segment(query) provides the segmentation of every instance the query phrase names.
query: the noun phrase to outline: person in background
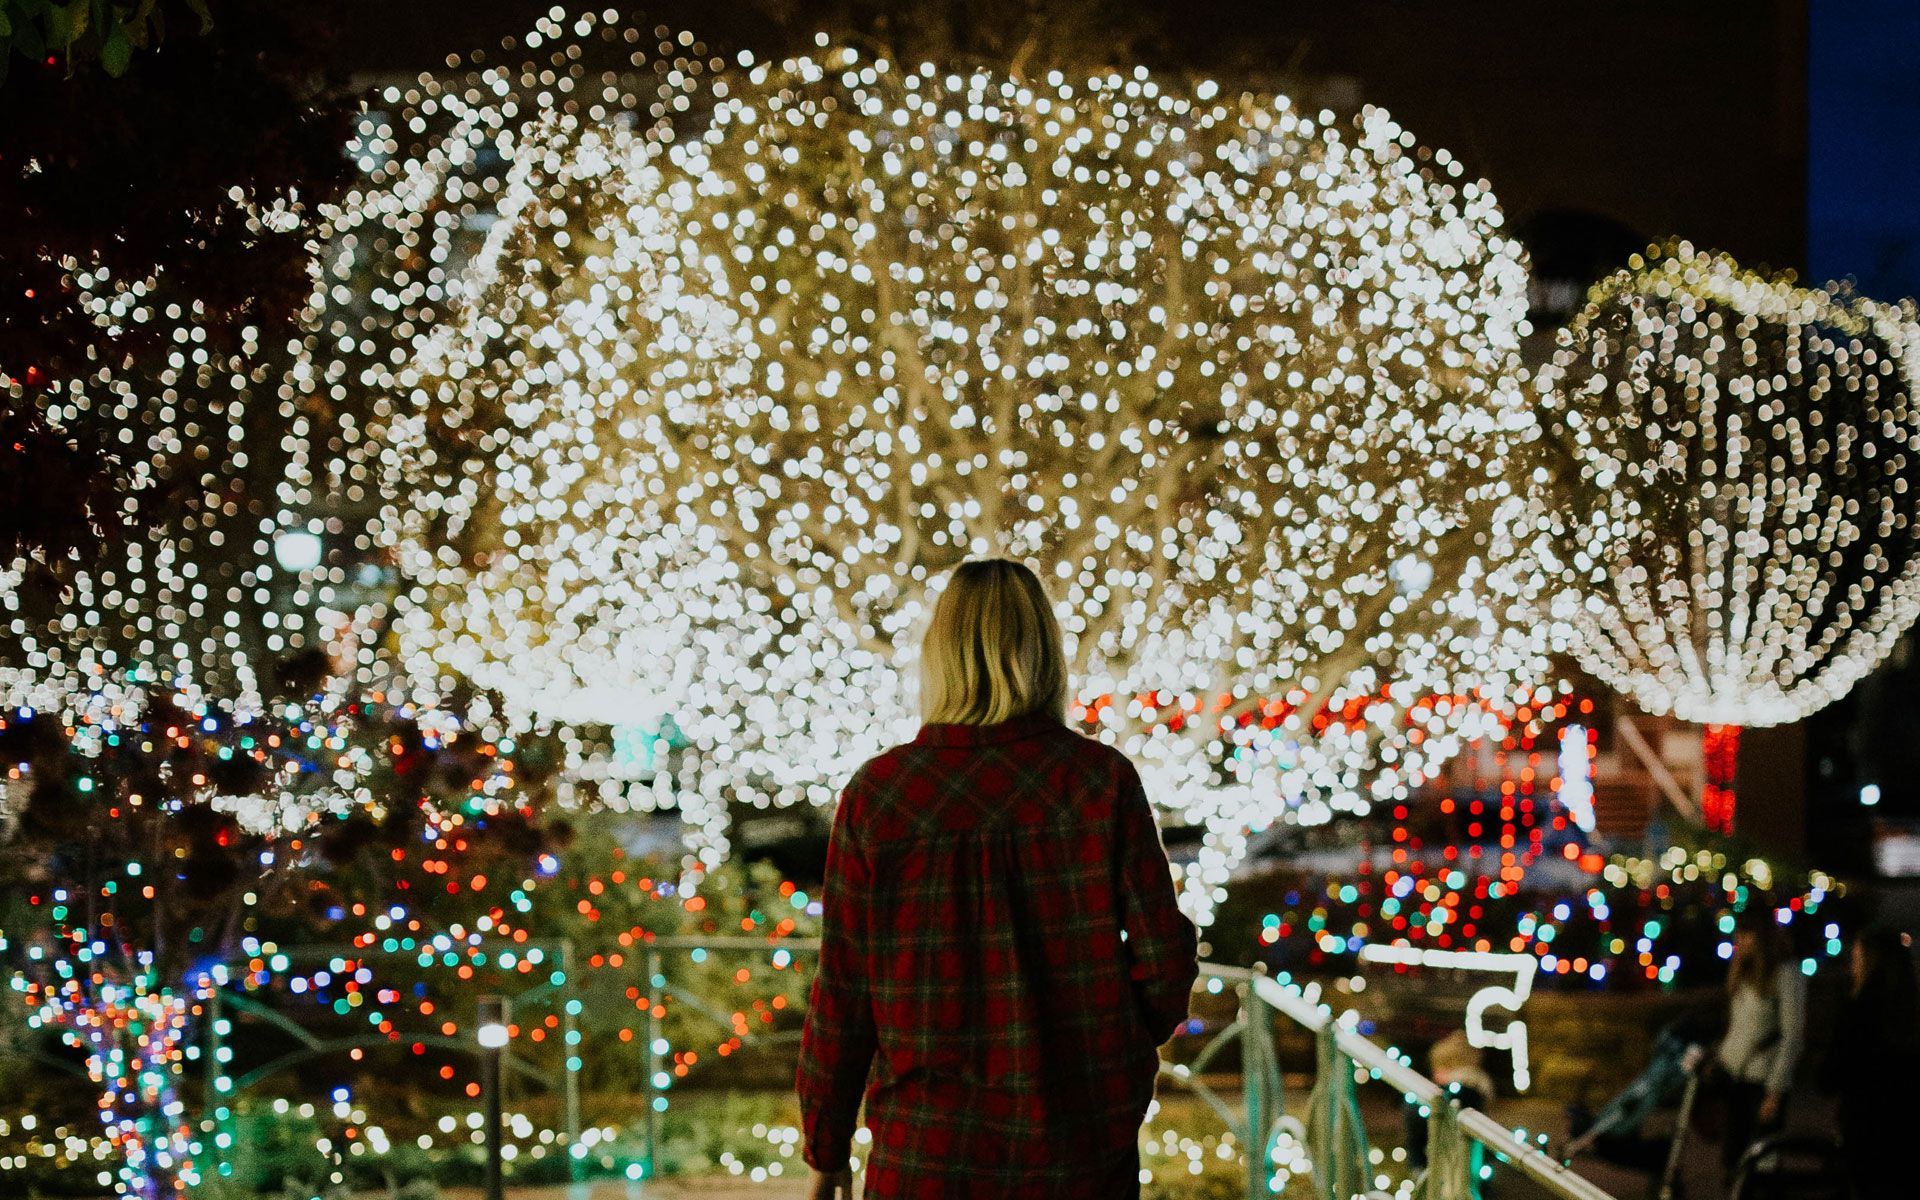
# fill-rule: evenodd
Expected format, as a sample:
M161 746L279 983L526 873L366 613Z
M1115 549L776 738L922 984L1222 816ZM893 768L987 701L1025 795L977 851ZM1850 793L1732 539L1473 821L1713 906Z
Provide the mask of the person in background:
M1484 1067L1484 1052L1471 1044L1463 1030L1455 1030L1436 1043L1429 1052L1430 1077L1463 1108L1484 1110L1496 1092L1492 1079ZM1409 1103L1405 1109L1404 1140L1410 1165L1418 1170L1426 1167L1429 1130L1427 1118L1421 1116L1419 1104Z
M863 1094L872 1142L864 1176L868 1198L1121 1200L1139 1193L1138 1130L1153 1098L1160 1046L1185 1019L1197 969L1195 928L1178 910L1170 869L1141 780L1125 756L1066 727L1067 678L1061 635L1039 579L1021 563L989 559L956 567L935 607L922 651L922 728L915 739L866 763L847 785L833 820L823 895L823 945L805 1026L797 1083L814 1200L851 1196L850 1147Z
M1911 1165L1912 1108L1896 1099L1920 1077L1920 987L1916 983L1909 937L1891 930L1870 928L1855 939L1850 952L1850 991L1843 1005L1824 1074L1827 1085L1837 1093L1840 1132L1854 1196L1859 1200L1887 1200L1916 1194Z
M1801 971L1787 959L1785 940L1769 908L1751 909L1736 931L1727 982L1729 1013L1728 1026L1713 1058L1723 1110L1721 1146L1723 1165L1730 1174L1752 1142L1783 1127L1789 1094L1802 1053L1805 1035L1806 983Z

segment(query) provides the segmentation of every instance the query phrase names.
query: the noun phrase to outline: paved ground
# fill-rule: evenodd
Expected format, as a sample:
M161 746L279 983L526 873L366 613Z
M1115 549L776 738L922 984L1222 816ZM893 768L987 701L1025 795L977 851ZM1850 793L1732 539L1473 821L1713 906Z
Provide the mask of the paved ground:
M759 1183L721 1179L680 1181L663 1181L647 1184L606 1181L572 1187L508 1188L508 1200L798 1200L805 1195L805 1178L775 1180ZM479 1200L481 1193L476 1189L448 1188L441 1194L448 1200Z
M586 1185L508 1188L508 1200L800 1200L805 1195L806 1177L801 1174L758 1183L743 1179L704 1177L686 1180L669 1179L646 1184L603 1181ZM1689 1200L1717 1200L1721 1196L1717 1148L1693 1138L1688 1144L1682 1176L1682 1195ZM1654 1181L1645 1174L1584 1159L1575 1167L1618 1200L1654 1200ZM1559 1106L1548 1101L1504 1101L1494 1114L1508 1123L1551 1132L1558 1140L1564 1131ZM1832 1127L1831 1105L1818 1096L1806 1095L1795 1102L1791 1124L1796 1129L1830 1132ZM1397 1115L1388 1105L1366 1103L1368 1122L1382 1144L1397 1144ZM443 1193L447 1200L482 1200L477 1189L451 1188ZM1526 1196L1539 1195L1538 1190L1522 1184L1519 1191Z

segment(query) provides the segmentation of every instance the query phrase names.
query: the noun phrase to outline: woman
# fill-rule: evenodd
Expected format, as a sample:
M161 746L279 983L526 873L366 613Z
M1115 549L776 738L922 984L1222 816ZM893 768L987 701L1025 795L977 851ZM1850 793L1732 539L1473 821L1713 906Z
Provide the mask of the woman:
M1729 1176L1752 1142L1781 1128L1785 1119L1785 1107L1804 1044L1806 989L1804 976L1786 957L1785 941L1769 910L1760 908L1737 929L1728 977L1729 1013L1728 1029L1715 1054L1723 1109L1721 1155Z
M1066 671L1060 634L1038 578L1020 563L994 560L965 563L953 572L924 637L920 735L866 763L846 786L828 848L823 945L804 1035L798 1082L814 1198L850 1197L849 1148L864 1090L871 1134L864 1193L870 1198L981 1197L1112 1198L1138 1195L1137 1132L1152 1098L1160 1045L1184 1019L1196 971L1194 927L1178 912L1168 863L1137 773L1122 755L1065 727Z
M1860 1200L1884 1200L1912 1193L1911 1146L1912 1110L1894 1098L1920 1073L1920 989L1916 985L1910 948L1903 934L1874 928L1855 939L1850 956L1851 984L1828 1060L1827 1078L1838 1094L1839 1125L1854 1194Z

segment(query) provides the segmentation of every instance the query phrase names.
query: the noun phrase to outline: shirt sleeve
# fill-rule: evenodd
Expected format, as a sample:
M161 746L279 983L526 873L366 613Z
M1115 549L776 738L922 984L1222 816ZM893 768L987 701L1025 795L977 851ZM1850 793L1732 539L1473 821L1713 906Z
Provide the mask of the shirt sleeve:
M1789 964L1780 969L1776 989L1780 1036L1765 1086L1770 1093L1783 1096L1790 1091L1804 1049L1807 990L1806 979L1800 970Z
M1120 789L1118 819L1123 950L1131 980L1158 1042L1167 1039L1188 1016L1190 994L1198 973L1196 928L1178 908L1171 870L1149 802L1134 771L1127 765Z
M796 1087L802 1111L805 1161L819 1171L837 1171L847 1168L858 1111L877 1043L868 985L866 949L871 883L870 864L850 821L851 790L838 805L829 842L822 899L823 911L822 945L803 1032Z

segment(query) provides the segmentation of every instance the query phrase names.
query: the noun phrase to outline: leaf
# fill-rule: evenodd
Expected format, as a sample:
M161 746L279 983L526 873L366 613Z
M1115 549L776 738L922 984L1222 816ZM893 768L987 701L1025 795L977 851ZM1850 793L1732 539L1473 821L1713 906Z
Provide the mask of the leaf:
M11 21L5 9L0 7L0 39L10 38L12 31L12 26Z
M31 59L38 59L45 55L46 47L39 24L31 19L21 23L15 30L13 40L20 53Z
M139 0L137 7L127 18L125 22L129 28L131 41L136 46L143 47L153 43L158 43L161 30L158 15L154 11L157 0Z
M211 30L214 24L212 15L206 0L186 0L187 7L199 17L201 22L201 33L204 34Z
M55 5L48 10L47 23L48 40L50 44L64 50L70 49L74 42L84 35L89 23L90 12L87 0L75 0L65 6Z
M131 59L132 47L125 27L116 21L110 34L101 44L100 59L103 68L109 76L119 77L126 71Z

